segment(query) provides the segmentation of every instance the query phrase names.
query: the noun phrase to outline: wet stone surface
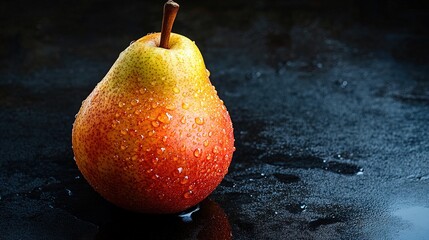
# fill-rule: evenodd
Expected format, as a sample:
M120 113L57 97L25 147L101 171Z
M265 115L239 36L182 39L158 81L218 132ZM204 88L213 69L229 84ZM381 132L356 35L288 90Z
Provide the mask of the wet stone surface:
M124 2L108 1L47 2L4 1L0 3L0 133L0 217L0 239L370 239L427 239L429 235L428 219L429 203L429 34L423 22L428 18L428 4L418 1L277 1L257 1L243 8L245 1L233 0L225 2L199 3L183 3L173 30L196 40L211 74L211 80L230 112L234 125L237 148L228 175L208 199L186 213L169 216L143 215L124 211L108 203L92 190L77 170L71 148L71 127L81 102L106 73L120 52L132 41L149 32L159 31L161 16L160 4L155 1Z

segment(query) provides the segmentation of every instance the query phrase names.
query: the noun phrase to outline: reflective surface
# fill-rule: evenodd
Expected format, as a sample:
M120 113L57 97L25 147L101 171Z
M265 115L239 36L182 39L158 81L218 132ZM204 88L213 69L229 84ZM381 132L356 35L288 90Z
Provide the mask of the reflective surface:
M210 240L221 239L232 239L232 231L227 216L219 205L210 200L205 200L198 206L176 216L172 215L146 215L127 212L117 209L112 211L111 220L101 226L94 239L102 240L107 239L119 239L133 237L137 238L158 239L206 239Z
M0 3L0 152L0 230L0 239L424 239L428 239L427 210L429 206L429 52L429 34L425 22L429 17L428 4L417 1L260 1L249 3L237 0L210 2L183 2L173 30L196 40L211 74L211 80L230 112L234 125L237 148L228 174L208 200L180 215L150 216L127 212L112 206L93 191L79 173L73 160L71 145L71 127L81 102L102 78L120 53L130 42L149 32L160 31L162 3L154 1L116 2L118 1L69 1L4 1Z
M399 210L394 211L394 215L399 217L406 223L406 227L400 229L399 234L397 239L405 239L409 240L416 239L426 239L429 235L429 228L427 223L429 222L429 208L422 207L418 206L406 206L408 207L397 209Z

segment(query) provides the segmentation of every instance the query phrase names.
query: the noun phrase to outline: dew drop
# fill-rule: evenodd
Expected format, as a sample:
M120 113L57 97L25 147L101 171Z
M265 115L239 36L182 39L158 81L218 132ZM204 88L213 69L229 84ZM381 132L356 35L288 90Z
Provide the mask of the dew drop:
M217 154L218 152L219 154L219 147L217 146L215 146L213 150L213 153Z
M193 129L197 128L197 124L193 123L195 124L192 124L192 128L195 128Z
M147 133L149 134L147 135L152 136L156 133L155 130L152 130Z
M209 160L211 159L211 155L212 154L208 153L206 159Z
M122 135L126 135L127 133L127 131L126 130L122 130L120 131Z
M120 149L121 147L121 150L125 150L128 146L124 145L121 145Z
M160 123L159 122L155 120L156 121L152 121L151 123L153 127L159 127ZM149 135L150 135L150 134L149 133Z
M153 102L151 105L152 108L154 109L158 107L159 103L157 102Z
M115 116L117 118L121 115L118 113L116 113Z
M184 194L184 196L186 199L191 198L193 194L192 190L190 190Z
M119 102L118 105L120 108L121 108L125 106L125 103L123 102Z
M139 91L142 95L143 94L148 90L145 88L140 88Z
M205 147L207 147L209 143L208 139L207 141L206 139L203 143Z
M180 121L183 125L184 124L186 123L186 118L187 117L183 116Z
M164 123L169 123L171 121L172 117L172 115L167 112L165 113L163 113L159 115L157 119L161 122Z
M187 109L189 109L189 104L185 102L182 103L182 108L186 110Z
M162 141L165 142L167 141L168 136L163 136Z
M170 104L172 103L166 105L166 109L170 110L174 110L175 108L174 104Z
M174 87L173 90L173 92L177 94L178 93L180 93L180 90L176 87Z
M158 197L160 200L163 200L165 196L165 194L159 194Z
M202 149L198 148L194 151L194 156L198 158L199 157L201 156L201 150Z
M210 77L210 71L207 69L206 68L207 77Z
M139 103L139 99L134 99L131 101L131 105L134 106L135 106Z
M166 149L164 147L160 147L162 148L157 149L157 153L160 155L164 153Z
M72 196L73 194L71 190L69 189L65 189L68 195L68 196ZM0 199L1 201L1 197L0 195Z
M208 136L211 137L213 133L210 131L209 130Z
M178 168L177 169L177 170L179 174L182 173L183 169L184 168L180 167Z
M201 117L196 117L195 119L195 123L199 125L203 125L204 123L204 119Z
M156 120L157 119L157 115L155 111L153 111L149 113L146 117L147 119L152 120Z
M185 184L189 181L189 177L188 176L184 176L184 177L180 182L181 184Z

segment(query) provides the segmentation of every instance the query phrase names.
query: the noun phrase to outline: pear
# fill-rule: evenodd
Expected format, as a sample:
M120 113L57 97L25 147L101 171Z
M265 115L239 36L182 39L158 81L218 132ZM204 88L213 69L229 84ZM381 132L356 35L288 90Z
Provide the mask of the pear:
M72 142L75 161L82 174L89 183L99 194L112 203L122 208L143 213L177 213L197 204L208 196L219 184L227 172L235 149L232 123L228 112L209 79L210 74L205 65L202 55L194 42L181 35L170 32L179 5L169 0L164 7L164 15L161 33L155 33L147 35L134 42L123 51L106 75L83 102L74 122L72 132Z

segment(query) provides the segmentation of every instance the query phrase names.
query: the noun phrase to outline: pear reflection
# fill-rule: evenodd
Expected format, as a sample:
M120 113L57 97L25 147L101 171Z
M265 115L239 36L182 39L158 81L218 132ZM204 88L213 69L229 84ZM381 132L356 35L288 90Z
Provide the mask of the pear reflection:
M227 240L232 239L232 231L227 216L223 210L218 204L211 200L205 200L197 206L177 215L154 215L140 214L117 209L113 210L111 220L106 224L101 226L95 238L99 240L112 239L179 239L218 240Z

